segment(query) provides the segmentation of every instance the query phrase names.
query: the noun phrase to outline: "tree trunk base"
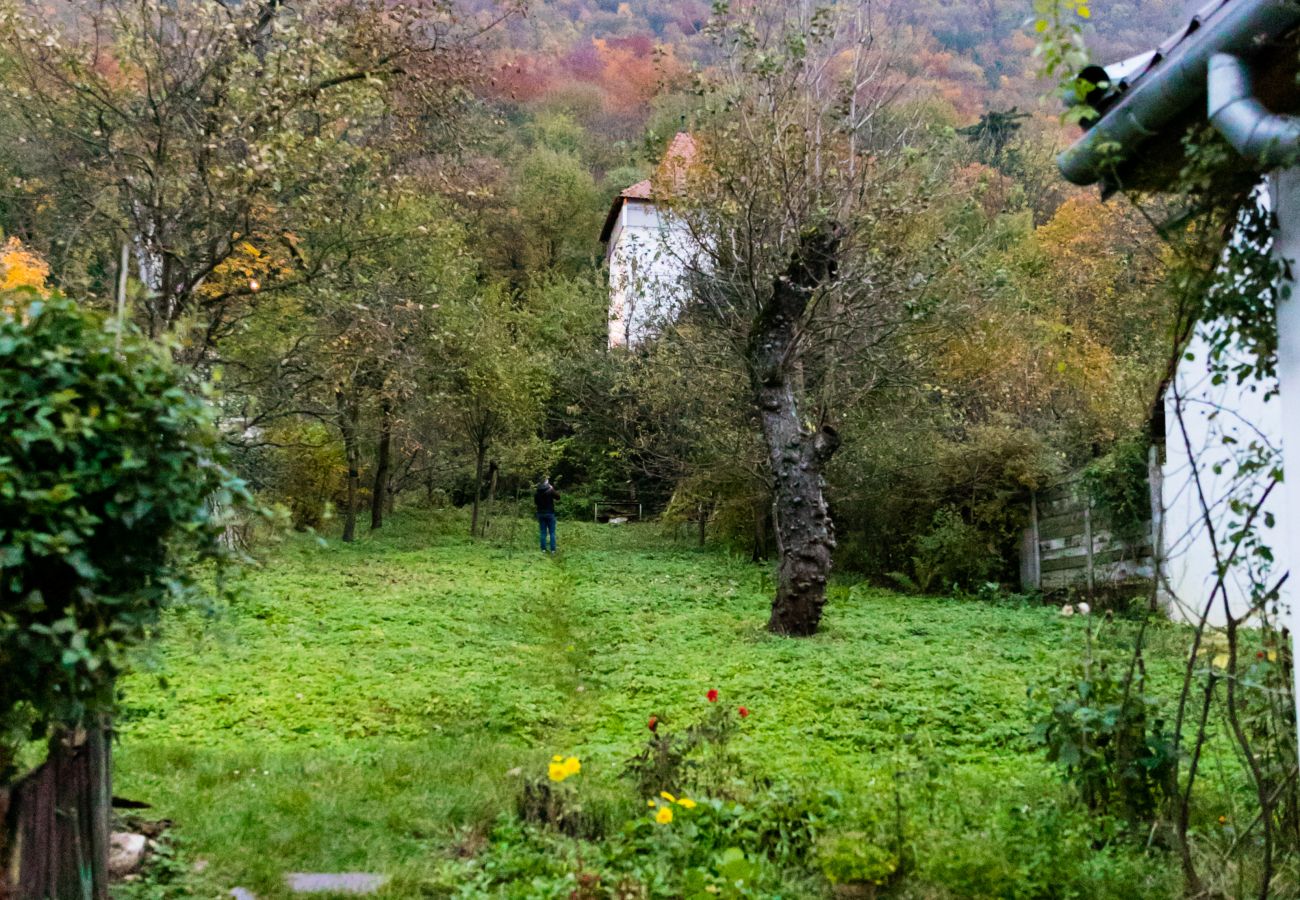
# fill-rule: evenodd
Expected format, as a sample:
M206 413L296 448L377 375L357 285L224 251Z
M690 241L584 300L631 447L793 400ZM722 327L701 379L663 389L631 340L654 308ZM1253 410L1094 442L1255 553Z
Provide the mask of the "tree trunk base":
M767 627L769 632L777 635L793 637L811 637L817 632L825 603L824 585L820 590L802 595L792 595L779 593L774 603Z
M0 860L0 896L6 900L108 900L108 860L111 805L111 756L109 727L105 725L53 738L46 762L0 795L0 805L10 805L5 821L9 844Z

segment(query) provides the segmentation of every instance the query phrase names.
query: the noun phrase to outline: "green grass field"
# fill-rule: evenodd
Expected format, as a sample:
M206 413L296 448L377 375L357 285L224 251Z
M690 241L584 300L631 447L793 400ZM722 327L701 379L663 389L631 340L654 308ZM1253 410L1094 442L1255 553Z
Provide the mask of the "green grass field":
M652 527L561 523L562 553L552 560L533 550L531 523L497 523L498 539L471 543L459 516L408 515L351 546L296 537L270 552L262 569L249 575L243 598L216 620L190 612L172 616L153 667L125 681L115 790L176 821L188 858L206 860L204 883L223 890L240 884L263 898L283 896L283 872L370 870L393 876L385 897L446 896L455 854L467 854L514 801L517 767L540 771L553 752L580 756L584 781L613 794L624 762L642 746L651 713L672 721L699 713L708 688L751 710L735 746L753 774L834 790L865 808L893 804L893 786L903 772L916 867L908 889L915 896L975 896L1021 878L1041 844L1065 789L1029 739L1029 688L1050 682L1081 643L1082 623L1047 608L910 597L848 584L836 586L821 635L807 640L775 639L764 632L770 589L768 568L674 542ZM1158 679L1172 673L1178 632L1158 628L1152 666ZM1165 896L1171 868L1143 858L1151 896ZM1110 896L1100 874L1094 891L1059 896ZM1075 877L1088 884L1088 859L1079 860ZM533 896L525 885L509 896Z

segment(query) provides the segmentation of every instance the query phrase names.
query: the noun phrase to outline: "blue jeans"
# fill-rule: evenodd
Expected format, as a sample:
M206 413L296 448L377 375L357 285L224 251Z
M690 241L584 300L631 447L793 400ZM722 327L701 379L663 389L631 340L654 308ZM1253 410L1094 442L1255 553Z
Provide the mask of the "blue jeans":
M554 513L545 513L537 515L540 537L540 549L544 552L548 550L547 541L549 535L549 552L556 552L556 528L557 518Z

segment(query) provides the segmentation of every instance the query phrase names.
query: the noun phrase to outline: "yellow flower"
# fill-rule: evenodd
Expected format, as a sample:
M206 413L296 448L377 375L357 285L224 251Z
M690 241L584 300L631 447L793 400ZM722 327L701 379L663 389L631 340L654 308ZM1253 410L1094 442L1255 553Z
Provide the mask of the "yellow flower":
M581 765L577 757L572 756L565 758L556 754L548 766L548 776L551 781L558 783L562 782L581 771Z
M670 806L664 806L659 809L654 818L657 823L662 824L668 824L672 822L673 818L673 812Z
M660 797L666 800L670 803L674 803L677 802L675 797L669 793L665 791L661 791Z
M677 801L677 804L686 809L692 809L696 807L696 802L688 798L682 798Z
M656 805L656 801L652 799L648 800L647 801L647 806L653 809Z

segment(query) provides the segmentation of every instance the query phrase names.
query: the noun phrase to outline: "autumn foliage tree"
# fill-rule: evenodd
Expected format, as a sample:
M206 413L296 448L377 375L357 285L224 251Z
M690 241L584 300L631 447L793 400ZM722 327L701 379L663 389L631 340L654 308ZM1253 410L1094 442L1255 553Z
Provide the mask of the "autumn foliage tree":
M56 16L44 16L36 5L9 0L0 6L0 57L6 74L0 117L25 138L7 151L20 196L12 203L18 226L50 260L62 286L105 295L124 245L140 289L134 315L152 337L178 332L186 361L199 362L230 333L266 292L301 283L343 263L351 243L305 246L297 223L301 216L357 199L341 194L356 166L372 166L410 137L430 143L461 101L471 58L466 31L441 3L381 4L360 0L222 3L205 0L73 0Z
M0 244L0 292L26 287L43 291L50 275L49 266L40 256L28 249L17 238L11 237Z
M692 233L692 311L713 323L747 377L772 479L780 577L768 627L777 634L810 635L820 623L835 542L834 529L823 493L823 471L841 444L836 424L845 391L871 377L872 352L921 309L927 272L942 265L942 253L932 253L924 216L928 171L910 145L922 138L910 128L906 109L891 104L902 86L863 6L827 8L803 2L750 4L732 10L723 5L711 31L725 61L706 83L711 106L700 130L704 154L690 176L680 214Z

